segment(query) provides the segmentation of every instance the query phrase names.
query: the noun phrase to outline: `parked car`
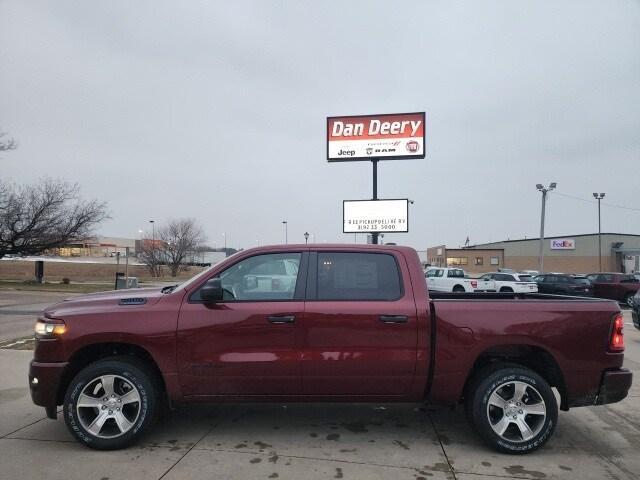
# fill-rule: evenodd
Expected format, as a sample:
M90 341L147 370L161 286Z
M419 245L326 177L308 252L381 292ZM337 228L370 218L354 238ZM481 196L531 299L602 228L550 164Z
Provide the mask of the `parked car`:
M632 308L632 320L635 327L635 328L640 330L640 290L635 294L634 299L634 304Z
M611 299L625 304L631 308L634 304L634 295L640 288L640 281L630 274L614 273L592 273L587 276L593 285L594 296L601 298Z
M484 274L479 278L488 281L493 281L495 285L495 290L499 292L534 293L538 292L538 287L536 283L530 275L511 273L493 272Z
M588 278L584 277L584 279L575 277L567 274L560 274L550 273L536 276L535 280L538 286L538 290L540 293L564 295L583 296L593 296L593 288Z
M425 273L425 277L430 290L434 291L459 293L470 292L496 292L495 282L479 279L470 279L463 269L455 268L435 268L431 267Z
M537 270L522 270L522 271L518 273L522 274L529 275L533 277L539 274L540 272Z
M33 402L46 408L47 417L56 418L59 404L71 435L86 446L98 449L122 448L139 439L150 427L163 405L171 406L193 402L266 401L307 402L318 401L425 402L454 406L463 401L476 431L492 447L502 452L527 453L541 447L552 435L559 419L554 386L560 395L560 409L617 402L629 393L633 373L623 368L624 352L623 318L618 305L608 300L575 298L553 299L527 294L458 294L429 292L416 250L406 247L374 245L291 246L285 245L244 250L178 286L114 291L74 297L48 308L36 323L35 355L30 365L29 382ZM255 274L255 266L285 259L298 265L294 289L275 301L272 295L259 296L229 289L223 278Z

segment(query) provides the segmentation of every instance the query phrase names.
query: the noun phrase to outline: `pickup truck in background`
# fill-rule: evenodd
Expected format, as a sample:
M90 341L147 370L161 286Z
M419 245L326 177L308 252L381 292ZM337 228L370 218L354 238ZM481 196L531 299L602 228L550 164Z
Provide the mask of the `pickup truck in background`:
M455 293L474 292L495 292L496 288L495 284L492 280L476 279L470 279L462 269L456 268L446 268L430 267L425 271L425 276L429 290L436 292L451 292Z
M597 297L615 300L628 306L633 308L635 295L640 289L640 282L633 274L611 273L594 273L587 275L593 286L593 294Z
M504 453L528 453L542 446L553 434L559 417L554 388L560 399L560 409L617 402L626 397L633 377L623 366L623 317L615 301L514 293L457 294L429 292L417 253L409 247L369 245L287 245L249 249L238 253L178 286L123 290L74 297L48 308L35 324L35 353L28 376L32 399L54 419L61 404L66 427L79 442L96 449L122 448L142 437L162 409L192 402L266 401L287 402L339 401L344 402L426 402L453 406L463 402L473 426L486 443ZM246 280L273 273L283 261L295 265L295 287L283 289L281 283Z
M527 274L493 272L484 274L478 278L488 281L493 281L495 286L495 290L499 292L505 292L509 293L513 292L518 293L538 293L538 286L531 276Z

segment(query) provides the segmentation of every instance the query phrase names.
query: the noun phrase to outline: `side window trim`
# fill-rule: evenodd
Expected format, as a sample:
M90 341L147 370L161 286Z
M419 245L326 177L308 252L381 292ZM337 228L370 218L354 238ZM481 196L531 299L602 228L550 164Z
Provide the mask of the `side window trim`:
M307 281L306 296L306 300L317 300L317 279L318 271L317 269L318 255L317 251L311 251L308 255L308 270Z

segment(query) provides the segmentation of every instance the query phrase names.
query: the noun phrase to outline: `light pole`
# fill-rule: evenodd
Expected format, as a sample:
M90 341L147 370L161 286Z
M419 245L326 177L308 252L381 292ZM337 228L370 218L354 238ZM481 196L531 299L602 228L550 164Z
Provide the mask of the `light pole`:
M599 272L602 272L602 262L601 239L601 200L605 197L605 193L593 193L594 198L597 200L598 204L598 246L599 268Z
M149 220L149 224L150 222L152 226L152 245L151 252L152 264L153 276L156 276L155 252L155 221L153 220Z
M545 187L541 184L536 185L537 190L542 193L541 223L540 232L539 259L539 265L540 273L544 273L544 229L545 221L546 199L547 193L555 189L558 183L554 182L550 182L549 187Z
M285 244L288 244L288 222L285 220L281 222L284 226L285 240Z
M309 234L310 233L306 232L303 234L305 239L305 244L309 243L308 242Z
M225 258L227 255L227 240L226 233L222 233L222 235L224 239L224 246Z

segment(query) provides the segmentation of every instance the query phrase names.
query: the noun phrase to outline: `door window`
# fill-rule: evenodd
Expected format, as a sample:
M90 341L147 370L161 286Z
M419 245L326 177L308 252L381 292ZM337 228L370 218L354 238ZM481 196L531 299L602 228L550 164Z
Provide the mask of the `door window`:
M399 269L395 258L388 254L365 253L319 252L317 258L317 300L380 300L387 301L399 299L402 295L402 288Z
M293 300L298 277L298 271L302 253L278 253L259 255L247 258L231 266L219 275L224 291L224 301L258 301L281 300ZM199 290L191 298L192 302L200 300Z

